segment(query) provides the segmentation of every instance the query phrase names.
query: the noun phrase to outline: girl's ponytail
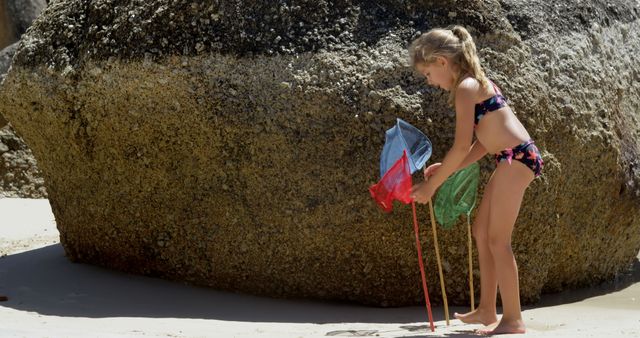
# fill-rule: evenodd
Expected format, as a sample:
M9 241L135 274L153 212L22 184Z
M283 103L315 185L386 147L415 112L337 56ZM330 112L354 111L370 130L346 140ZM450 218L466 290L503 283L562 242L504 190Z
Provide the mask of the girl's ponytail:
M455 36L459 39L462 53L459 56L459 64L464 73L469 73L470 75L478 80L483 88L487 88L489 84L485 74L480 64L475 44L469 32L464 27L456 25L450 28L454 36ZM460 83L456 82L456 86Z

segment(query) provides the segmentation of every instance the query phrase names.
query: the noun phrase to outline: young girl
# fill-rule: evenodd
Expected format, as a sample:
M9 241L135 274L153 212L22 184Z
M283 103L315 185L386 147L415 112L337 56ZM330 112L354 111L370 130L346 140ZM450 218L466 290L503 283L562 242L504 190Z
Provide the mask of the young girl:
M497 86L486 77L479 63L474 42L466 29L458 25L448 29L435 29L423 34L411 44L410 53L413 67L424 76L429 84L450 92L449 103L455 107L456 117L455 141L442 162L434 164L425 169L425 181L412 187L411 197L418 203L426 203L431 199L437 189L452 173L473 163L488 153L495 154L496 168L486 186L473 226L473 234L476 242L479 258L481 290L480 303L476 310L465 314L455 314L456 318L466 323L480 323L491 327L478 332L483 334L524 333L526 328L521 315L517 266L511 246L511 236L525 191L534 178L540 175L543 164L540 152L519 120L512 112ZM503 316L498 324L496 310L497 286L499 286L503 308Z

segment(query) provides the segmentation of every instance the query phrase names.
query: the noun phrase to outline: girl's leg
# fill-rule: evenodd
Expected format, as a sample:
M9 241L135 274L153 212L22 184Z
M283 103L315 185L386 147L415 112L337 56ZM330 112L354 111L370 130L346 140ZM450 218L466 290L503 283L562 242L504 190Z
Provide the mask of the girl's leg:
M496 310L497 282L494 261L488 244L489 232L489 212L491 208L491 202L493 174L485 188L484 192L472 229L477 247L480 272L480 304L476 310L463 314L454 313L454 317L466 323L478 323L488 325L497 322Z
M514 333L525 333L525 327L521 314L519 291L518 269L511 247L511 237L515 222L517 218L523 198L526 189L534 178L533 172L522 163L514 160L511 165L507 161L499 163L494 173L489 220L489 248L495 264L495 269L503 307L503 315L498 326L491 330L480 332L487 334Z

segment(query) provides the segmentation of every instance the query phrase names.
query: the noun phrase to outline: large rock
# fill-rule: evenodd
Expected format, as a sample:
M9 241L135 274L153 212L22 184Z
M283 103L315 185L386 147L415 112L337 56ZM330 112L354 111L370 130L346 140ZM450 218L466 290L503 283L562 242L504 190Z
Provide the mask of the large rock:
M400 116L424 130L435 145L434 161L440 160L452 142L454 121L444 93L426 87L408 66L406 44L421 31L455 22L471 28L489 75L500 85L541 149L546 160L545 175L529 188L514 235L514 249L519 260L523 301L534 301L541 292L599 282L628 268L640 249L639 88L640 25L637 1L621 1L613 8L603 1L550 4L540 1L475 2L464 9L453 1L312 1L270 4L259 2L220 1L215 4L184 1L129 2L68 0L52 2L23 40L0 95L0 109L27 140L40 164L65 249L69 259L231 290L279 296L342 299L382 305L416 304L422 300L409 208L400 205L392 215L383 214L370 199L366 187L378 180L378 159L386 129ZM453 304L467 302L466 228L439 233L450 300ZM420 207L429 285L438 283L426 208ZM486 179L493 165L487 158L481 162ZM439 300L438 287L434 287L431 300Z
M7 126L7 122L0 112L0 197L46 198L47 195L42 176L31 151L21 138L15 132L11 126ZM20 38L46 6L46 0L9 0L0 2L0 86L10 65Z
M1 50L0 51L0 85L2 82L6 74L9 69L14 55L18 45L17 42Z
M15 53L16 47L17 49L17 42L1 50L0 51L0 87L11 64L12 59ZM8 123L4 117L0 113L0 128L4 127Z
M19 40L21 35L27 30L35 18L40 14L47 4L45 0L8 0L0 2L0 84L4 75L10 66L11 60L15 51L15 43ZM0 129L7 123L0 115Z
M47 194L44 185L44 181L37 165L37 163L31 151L22 139L15 132L11 126L7 126L7 121L0 113L0 198L5 197L36 198L46 198ZM18 41L0 51L0 86L10 65L18 45Z

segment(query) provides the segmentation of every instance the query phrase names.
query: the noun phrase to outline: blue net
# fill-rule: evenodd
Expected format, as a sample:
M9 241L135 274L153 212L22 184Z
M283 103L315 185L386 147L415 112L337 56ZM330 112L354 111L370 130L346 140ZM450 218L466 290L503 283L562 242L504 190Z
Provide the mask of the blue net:
M380 177L383 177L386 172L395 164L398 159L402 157L404 150L406 150L409 158L410 171L412 175L416 170L423 168L432 153L432 144L425 134L418 129L403 120L398 118L395 126L387 130L385 136L386 137L385 144L382 151L380 163Z

